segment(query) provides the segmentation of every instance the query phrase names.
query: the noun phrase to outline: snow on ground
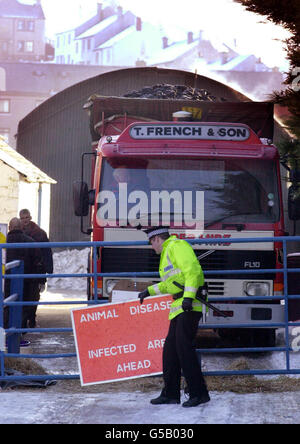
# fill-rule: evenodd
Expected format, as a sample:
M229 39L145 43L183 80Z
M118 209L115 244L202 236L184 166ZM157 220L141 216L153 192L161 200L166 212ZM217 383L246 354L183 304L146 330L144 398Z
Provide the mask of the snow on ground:
M153 406L148 402L152 397L156 397L157 393L126 392L116 393L99 393L95 394L85 393L70 394L62 393L54 393L49 389L32 392L25 391L12 392L0 392L0 424L7 424L102 424L113 425L117 429L116 424L174 424L178 426L186 424L300 424L300 392L237 394L230 392L225 393L211 392L211 401L206 404L187 409L179 405L171 405Z
M60 252L54 252L53 255L54 270L53 271L54 274L78 274L87 273L88 253L89 255L90 248L86 248L81 250L75 249L70 249L64 250ZM78 290L86 290L86 278L48 278L48 287L51 288L62 289L66 289L70 288Z

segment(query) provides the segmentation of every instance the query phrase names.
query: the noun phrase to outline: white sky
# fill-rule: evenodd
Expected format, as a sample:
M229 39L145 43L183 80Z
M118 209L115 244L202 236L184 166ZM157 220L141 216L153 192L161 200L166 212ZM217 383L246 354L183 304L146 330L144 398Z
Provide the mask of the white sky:
M189 31L196 33L203 29L208 38L232 45L234 39L237 39L239 53L254 54L269 66L281 66L286 64L282 42L274 39L288 39L289 33L282 28L271 23L266 24L258 23L263 21L263 17L246 11L241 5L235 3L231 0L118 0L114 2L140 16L145 21L150 21L163 27L172 28L177 27L185 33ZM46 19L48 36L52 37L57 32L70 29L94 15L97 7L97 0L41 0ZM18 0L23 3L34 3L35 0ZM102 0L103 4L110 3L110 0ZM175 29L169 29L168 37L170 33ZM182 33L178 33L181 39Z

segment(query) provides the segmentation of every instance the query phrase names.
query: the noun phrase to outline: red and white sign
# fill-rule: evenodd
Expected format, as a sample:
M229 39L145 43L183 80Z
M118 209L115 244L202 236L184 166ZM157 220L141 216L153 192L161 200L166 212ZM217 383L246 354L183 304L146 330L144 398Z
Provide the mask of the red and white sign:
M72 310L72 321L81 381L81 386L135 378L153 375L162 373L162 349L169 325L168 317L170 306L173 300L171 296L148 297L142 305L138 300L121 303L113 303Z

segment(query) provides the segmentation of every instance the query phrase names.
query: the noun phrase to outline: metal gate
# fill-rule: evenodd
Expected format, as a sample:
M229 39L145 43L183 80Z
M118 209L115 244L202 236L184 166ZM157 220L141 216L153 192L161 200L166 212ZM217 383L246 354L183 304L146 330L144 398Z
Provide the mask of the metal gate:
M0 289L0 381L46 380L79 379L79 374L32 375L12 376L5 375L4 359L8 357L17 358L45 359L66 358L76 357L76 353L50 354L20 354L19 340L22 333L41 333L50 334L54 332L72 332L72 328L47 328L21 329L21 322L22 305L64 305L71 304L98 305L106 302L100 302L97 297L97 287L94 285L94 299L87 301L22 302L23 290L23 279L38 278L72 278L92 277L96 283L98 277L159 277L158 273L141 272L133 273L97 273L97 248L112 246L147 246L148 242L84 242L15 244L0 244L0 263L2 263L3 249L14 248L79 248L90 247L93 253L94 273L40 275L23 273L23 264L17 261L6 265L6 271L4 275L1 266L0 275L1 284ZM205 276L238 274L283 273L284 289L283 295L273 296L247 296L247 300L281 300L284 304L284 322L271 324L262 322L257 323L254 327L262 327L283 328L285 332L285 346L279 347L226 348L198 349L199 353L252 353L264 351L285 352L286 369L264 370L237 370L211 371L203 372L204 375L265 375L300 374L300 368L291 368L290 361L290 354L300 352L300 322L289 322L288 311L289 304L293 300L300 300L300 295L288 295L288 273L300 273L300 268L288 268L287 259L287 242L300 242L300 237L256 238L230 239L230 243L269 242L281 242L283 254L283 267L278 269L205 271ZM198 326L203 329L226 328L252 328L253 324L211 324L203 323ZM188 242L192 244L217 244L228 243L229 239L196 239ZM10 279L12 283L10 296L4 300L4 279ZM4 317L5 311L9 311L9 323L8 328L4 329ZM244 296L231 297L230 301L246 300ZM289 329L295 337L289 345ZM220 302L220 298L209 298L210 302ZM6 273L10 269L10 274Z

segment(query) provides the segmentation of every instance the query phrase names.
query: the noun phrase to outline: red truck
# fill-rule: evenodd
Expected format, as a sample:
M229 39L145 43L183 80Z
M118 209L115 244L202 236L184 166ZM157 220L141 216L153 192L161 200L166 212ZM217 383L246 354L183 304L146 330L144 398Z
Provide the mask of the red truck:
M279 300L252 300L256 296L281 296L283 292L283 275L260 271L282 267L282 244L273 242L231 243L231 238L270 238L285 235L279 153L270 140L273 133L273 106L269 103L243 102L204 102L114 97L92 97L86 106L89 110L93 137L93 155L92 180L89 186L82 180L74 185L75 214L81 217L83 232L92 233L92 241L146 241L146 236L138 227L165 225L170 226L170 233L184 239L215 239L215 243L193 244L204 271L215 271L206 277L209 298L221 298L215 305L228 316L224 319L210 309L205 322L213 324L255 324L262 322L271 324L284 321L284 307ZM139 289L159 280L150 274L158 271L159 258L149 246L114 246L98 249L97 271L103 273L128 273L143 272L151 275L135 278L115 277L97 278L98 298L109 298L113 289L131 281L131 289ZM218 329L220 336L243 334L249 338L249 343L259 346L275 346L275 327L264 328ZM94 296L94 280L89 278L89 299ZM91 228L84 229L83 216L89 215ZM239 270L239 273L221 274L229 270ZM230 300L235 297L243 297L242 301ZM188 118L182 122L182 110ZM227 243L219 243L218 239L228 239ZM254 270L253 274L244 273L248 270ZM88 268L92 273L92 260Z

